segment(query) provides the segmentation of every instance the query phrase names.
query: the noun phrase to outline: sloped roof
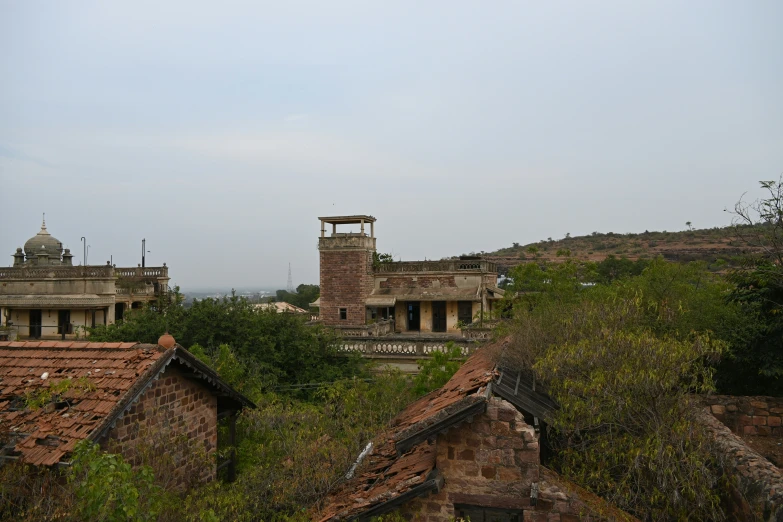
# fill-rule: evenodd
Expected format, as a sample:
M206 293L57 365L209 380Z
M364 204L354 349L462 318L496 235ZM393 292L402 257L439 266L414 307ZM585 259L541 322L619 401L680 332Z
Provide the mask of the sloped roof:
M443 387L411 403L391 421L387 429L373 441L375 449L360 464L356 473L330 493L320 510L311 512L314 519L322 522L358 519L364 520L392 510L415 497L440 488L443 480L436 467L436 450L433 436L484 412L491 395L504 396L497 393L502 382L507 389L510 371L502 372L497 366L498 357L509 345L511 340L507 338L498 342L486 345L476 351ZM542 474L541 487L555 487L559 491L570 491L589 504L593 508L597 506L611 518L636 520L594 495L559 477L556 473L541 466ZM522 395L534 398L536 406L544 413L557 406L547 396L535 387L522 386L517 374L512 374L514 379L509 396L515 399Z
M483 347L475 352L443 387L428 394L409 405L390 422L388 429L373 440L375 449L362 463L355 475L332 492L318 516L322 521L350 519L359 516L370 516L389 502L399 503L436 487L438 478L435 469L435 443L427 439L430 432L444 429L450 424L457 422L461 412L477 412L486 408L487 386L496 375L494 357L499 345Z
M58 341L12 342L0 342L0 430L8 434L9 440L5 447L0 449L0 457L20 459L31 465L56 465L73 450L76 443L85 439L96 440L103 436L172 361L188 367L190 371L241 406L254 407L253 403L219 379L216 373L178 345L166 350L157 345L132 343L62 342ZM41 394L66 379L71 379L70 387L59 396L59 400L36 409L28 408L26 398Z

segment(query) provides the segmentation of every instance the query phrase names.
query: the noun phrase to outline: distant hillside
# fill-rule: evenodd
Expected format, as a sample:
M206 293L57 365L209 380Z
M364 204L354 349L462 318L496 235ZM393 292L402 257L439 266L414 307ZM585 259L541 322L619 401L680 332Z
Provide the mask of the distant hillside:
M515 243L510 247L500 249L494 252L481 252L482 256L497 263L501 273L506 273L507 269L522 263L536 260L561 261L567 257L583 260L600 261L611 255L630 259L653 258L660 255L669 260L684 262L701 260L717 268L726 263L730 263L747 249L735 238L731 227L698 229L677 232L657 231L634 234L601 233L595 232L587 236L568 237L558 240L548 239L524 245Z

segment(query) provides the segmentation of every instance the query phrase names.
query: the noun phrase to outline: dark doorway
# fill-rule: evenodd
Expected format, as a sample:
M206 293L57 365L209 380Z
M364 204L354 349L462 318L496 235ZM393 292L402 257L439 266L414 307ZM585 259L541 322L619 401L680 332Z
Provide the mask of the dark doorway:
M459 301L458 304L458 320L463 323L467 325L472 323L472 302L468 301Z
M38 309L39 310L30 310L29 315L29 337L34 339L38 339L41 337L42 329L42 310Z
M408 302L407 305L408 327L408 331L420 331L420 302Z
M70 318L70 310L58 310L58 332L61 336L72 333Z
M442 301L433 301L432 304L433 321L432 332L446 332L447 325L446 302Z
M116 303L115 306L115 321L121 321L123 318L124 311L125 307L124 303Z

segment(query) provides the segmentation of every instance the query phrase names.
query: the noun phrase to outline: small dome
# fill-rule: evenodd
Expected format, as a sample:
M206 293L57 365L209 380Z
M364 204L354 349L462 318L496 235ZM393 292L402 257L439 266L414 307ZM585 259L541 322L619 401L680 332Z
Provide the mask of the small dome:
M24 246L24 250L27 260L34 259L36 255L43 253L47 254L52 258L59 258L62 253L62 243L48 233L44 220L40 231L26 242Z
M176 343L175 338L166 331L158 340L157 344L162 347L168 349L174 347Z

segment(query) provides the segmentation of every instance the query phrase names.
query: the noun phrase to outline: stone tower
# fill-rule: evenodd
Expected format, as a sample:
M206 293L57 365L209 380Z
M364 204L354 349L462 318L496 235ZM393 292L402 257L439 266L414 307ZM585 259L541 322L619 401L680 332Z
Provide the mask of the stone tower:
M373 254L377 248L374 233L375 217L362 215L353 216L319 217L321 224L321 235L319 240L320 262L320 318L325 325L341 326L351 326L364 325L366 321L366 300L373 288ZM360 232L337 233L337 225L356 225L360 225ZM327 236L326 224L332 224L331 236ZM364 229L368 223L370 230L369 236Z

